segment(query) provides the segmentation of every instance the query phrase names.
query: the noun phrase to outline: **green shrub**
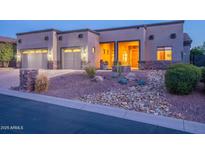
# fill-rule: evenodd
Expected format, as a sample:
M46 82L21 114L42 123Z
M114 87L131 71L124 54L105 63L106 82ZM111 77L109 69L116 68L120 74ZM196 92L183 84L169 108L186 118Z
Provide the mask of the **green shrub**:
M14 57L15 48L14 45L7 43L0 43L0 62L2 62L4 66L4 67L8 67L9 61L11 61Z
M175 64L171 66L170 66L165 75L165 83L166 87L170 93L172 93L182 95L191 93L192 91L196 86L201 77L201 70L197 67L190 64Z
M201 70L201 80L205 85L205 68L204 66Z
M84 68L86 69L85 70L89 78L91 78L95 77L96 73L96 68L93 66L88 66Z
M48 90L49 82L48 77L46 75L42 74L41 74L39 75L38 75L36 80L35 83L35 92L39 93L44 92L46 92Z

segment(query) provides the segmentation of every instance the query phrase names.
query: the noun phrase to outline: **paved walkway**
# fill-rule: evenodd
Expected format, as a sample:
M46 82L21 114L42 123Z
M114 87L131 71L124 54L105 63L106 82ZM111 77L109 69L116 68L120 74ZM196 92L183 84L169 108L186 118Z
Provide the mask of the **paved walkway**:
M7 89L9 89L11 87L17 87L19 84L19 69L7 68L0 68L0 88ZM46 75L50 78L58 76L69 73L78 72L75 70L40 70L40 73L48 74ZM78 70L81 71L83 70Z
M0 88L9 89L10 87L14 87L19 85L19 71L18 69L6 68L8 69L0 68Z

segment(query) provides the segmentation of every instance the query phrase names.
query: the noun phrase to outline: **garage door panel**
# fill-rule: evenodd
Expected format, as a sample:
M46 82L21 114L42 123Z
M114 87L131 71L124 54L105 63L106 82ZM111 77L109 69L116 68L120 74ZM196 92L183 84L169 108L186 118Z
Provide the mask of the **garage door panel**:
M34 54L23 54L22 57L22 67L25 68L30 68L43 69L47 69L47 65L48 61L47 58L47 54L43 53L36 53Z
M25 53L25 55L23 55L21 60L22 62L22 68L27 68L28 64L28 57Z
M81 69L81 53L80 51L82 50L78 49L65 49L67 50L63 50L62 53L62 63L63 63L62 65L64 69Z
M73 53L74 61L74 67L75 69L79 69L81 66L81 57L79 52L75 52Z
M62 68L72 69L73 65L73 54L70 52L66 53L65 52L63 56L64 58L63 62L64 60L64 67Z

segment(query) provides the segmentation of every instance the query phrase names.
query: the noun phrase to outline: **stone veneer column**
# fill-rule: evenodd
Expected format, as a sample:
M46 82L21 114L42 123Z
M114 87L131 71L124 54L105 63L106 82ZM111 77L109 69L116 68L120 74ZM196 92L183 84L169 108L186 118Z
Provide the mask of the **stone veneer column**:
M19 84L20 89L26 91L30 92L35 90L34 87L35 89L34 85L35 87L35 81L37 77L38 73L38 70L36 69L20 69L20 86Z
M16 61L16 68L21 68L21 62L20 61Z

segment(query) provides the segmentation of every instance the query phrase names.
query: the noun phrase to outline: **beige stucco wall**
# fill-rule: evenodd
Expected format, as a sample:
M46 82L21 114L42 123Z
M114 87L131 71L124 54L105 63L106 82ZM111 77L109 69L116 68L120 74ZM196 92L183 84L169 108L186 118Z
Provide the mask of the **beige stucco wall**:
M100 66L100 52L99 39L99 35L95 34L91 32L88 32L88 59L89 61L92 65L97 67L98 69ZM93 53L92 49L95 48L95 53Z
M101 31L97 32L101 35L98 35L90 31L78 31L61 33L54 31L46 31L42 32L25 34L21 35L17 35L17 40L21 39L22 43L17 43L17 50L18 52L22 50L29 49L35 49L46 48L51 52L53 56L53 61L57 64L58 62L58 68L61 68L61 48L81 48L82 52L81 53L81 58L86 56L86 62L90 62L93 65L99 67L100 57L100 47L99 42L112 42L129 41L136 40L140 41L140 61L155 61L157 57L157 47L172 47L173 51L172 55L173 57L173 61L181 61L181 52L188 49L183 47L183 23L177 23L175 24L162 25L143 27L137 27L126 29L122 29ZM176 33L176 39L170 39L170 34ZM149 35L154 35L154 40L149 40ZM187 53L185 59L186 62L188 62L189 53ZM79 34L83 34L83 38L78 38ZM49 40L44 40L45 36L49 36ZM62 40L58 40L59 36L62 36ZM95 53L92 52L92 48L95 48Z
M164 46L168 47L172 47L172 60L175 61L181 61L181 53L183 50L183 24L173 24L169 25L153 26L146 28L146 40L145 47L146 47L144 52L145 54L145 59L146 61L157 60L157 47L164 47ZM171 39L170 36L172 33L176 33L176 37L175 39ZM152 35L154 35L154 40L149 40L149 36Z
M140 41L140 51L144 51L145 34L144 28L142 27L137 27L139 28L135 27L137 28L124 29L114 30L103 31L99 31L100 35L100 42L104 42L123 41L136 40ZM144 52L140 52L140 59L143 60L144 60Z
M48 32L32 33L29 34L17 35L17 38L18 40L21 39L21 43L18 43L17 48L17 49L21 50L28 49L32 49L45 48L52 49L53 45L53 43L55 35L54 36L55 31L50 31ZM44 40L44 39L47 35L49 38L49 40Z
M86 63L90 62L93 66L94 65L98 62L95 60L100 58L98 58L99 44L99 36L91 32L87 31L82 31L80 32L73 32L58 34L58 38L60 36L62 36L62 40L58 40L58 53L57 57L59 62L61 63L61 52L62 48L81 48L81 58L86 57ZM95 47L96 49L96 54L93 54L92 52L92 48ZM83 38L78 38L79 34L83 34Z
M17 42L17 52L20 53L21 53L22 50L31 49L48 49L48 54L51 53L52 57L51 56L51 60L55 62L57 59L57 36L56 31L45 31L47 32L31 33L21 35L17 35L17 40L18 40L20 40L21 40L21 43L18 43L18 41ZM47 40L45 40L46 35L49 39Z
M57 67L57 33L55 30L52 34L53 38L52 36L53 40L52 38L52 49L51 50L53 55L53 59L55 67L56 69Z
M144 27L125 29L112 30L104 31L99 31L100 35L100 42L124 41L129 40L139 40L140 42L140 60L143 61L157 60L157 52L157 47L167 46L168 47L172 47L173 51L173 60L176 61L181 61L181 53L183 50L183 23L179 23L177 24L162 25L154 26ZM176 39L170 39L170 34L171 34L175 32L177 36ZM154 35L154 40L149 40L149 35Z

